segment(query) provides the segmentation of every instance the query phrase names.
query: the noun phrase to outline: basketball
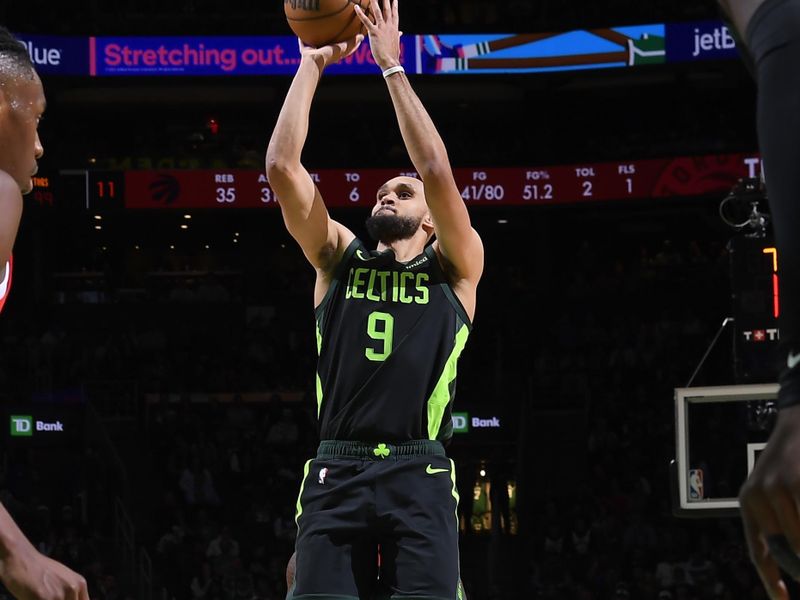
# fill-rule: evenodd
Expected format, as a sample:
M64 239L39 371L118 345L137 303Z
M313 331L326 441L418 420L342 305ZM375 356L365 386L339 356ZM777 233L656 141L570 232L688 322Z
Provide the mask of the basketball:
M368 0L284 0L284 9L289 25L296 35L306 44L314 47L318 47L351 39L356 35L363 32L363 26L353 8L353 4L359 4L367 13L368 9Z

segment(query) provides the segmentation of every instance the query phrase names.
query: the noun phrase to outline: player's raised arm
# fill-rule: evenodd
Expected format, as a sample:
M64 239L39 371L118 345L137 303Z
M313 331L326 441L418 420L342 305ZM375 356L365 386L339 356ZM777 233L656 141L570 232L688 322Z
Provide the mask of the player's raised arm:
M355 10L368 30L372 52L386 79L404 141L413 164L424 184L426 198L434 224L440 252L457 280L467 280L477 285L483 269L483 247L477 232L472 228L468 212L455 182L444 143L429 115L400 67L400 41L398 0L382 0L382 7L377 0L370 0L370 18L356 5Z
M307 137L311 104L320 78L325 67L336 62L356 49L364 37L359 36L353 40L316 49L301 45L302 59L283 106L269 144L266 157L266 166L269 182L277 196L287 228L300 245L311 264L319 270L328 271L337 261L345 247L353 238L353 234L330 218L319 191L301 162L301 153Z

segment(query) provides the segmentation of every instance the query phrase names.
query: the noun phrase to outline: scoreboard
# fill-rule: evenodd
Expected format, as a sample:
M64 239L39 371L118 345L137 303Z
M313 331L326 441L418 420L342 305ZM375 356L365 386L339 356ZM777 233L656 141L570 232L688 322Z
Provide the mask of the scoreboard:
M454 175L464 201L471 206L546 206L621 200L650 200L663 198L703 196L728 192L739 179L757 176L760 171L760 159L751 153L534 167L494 168L455 168ZM264 171L235 169L203 170L165 170L112 172L106 171L85 171L85 206L92 211L110 208L146 209L201 209L270 208L278 205ZM374 203L377 190L387 180L400 175L416 177L416 172L399 169L319 169L310 173L329 207L369 207Z

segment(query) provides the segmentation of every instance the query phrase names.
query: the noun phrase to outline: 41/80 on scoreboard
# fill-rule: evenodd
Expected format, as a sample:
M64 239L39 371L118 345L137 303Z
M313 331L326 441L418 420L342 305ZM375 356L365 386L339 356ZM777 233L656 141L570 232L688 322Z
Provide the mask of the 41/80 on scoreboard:
M522 192L522 200L527 202L534 201L558 201L555 196L555 187L549 169L525 171L525 182ZM487 171L473 171L472 178L476 183L467 184L460 193L465 201L503 201L506 195L506 189L504 185L487 183L489 179ZM598 193L595 189L597 174L593 165L589 167L574 167L576 177L579 183L578 191L580 198L573 200L588 199L594 199L605 200L612 199L608 194ZM636 169L636 164L622 164L617 166L618 173L625 176L624 181L624 190L625 196L619 196L615 194L613 199L620 199L633 196L634 180ZM609 185L609 180L603 180L598 185Z

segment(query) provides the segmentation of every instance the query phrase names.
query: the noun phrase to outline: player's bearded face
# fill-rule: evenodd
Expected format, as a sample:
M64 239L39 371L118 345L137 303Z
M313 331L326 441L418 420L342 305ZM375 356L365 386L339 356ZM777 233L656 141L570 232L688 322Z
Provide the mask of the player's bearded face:
M366 224L367 231L374 241L388 243L411 238L418 230L422 222L422 217L400 216L395 214L387 210L388 211L380 211L367 219Z

